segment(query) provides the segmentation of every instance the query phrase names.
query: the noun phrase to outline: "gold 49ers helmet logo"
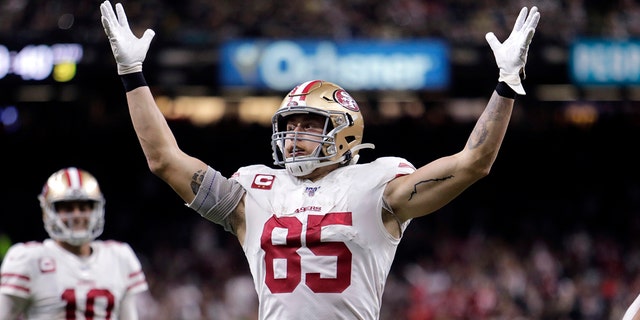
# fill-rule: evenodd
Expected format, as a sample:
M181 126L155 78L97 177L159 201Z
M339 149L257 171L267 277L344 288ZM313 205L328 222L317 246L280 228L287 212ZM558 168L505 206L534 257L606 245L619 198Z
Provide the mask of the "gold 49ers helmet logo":
M342 89L339 89L334 92L333 96L334 100L344 107L350 110L355 112L359 112L359 107L356 101L351 97L349 93Z

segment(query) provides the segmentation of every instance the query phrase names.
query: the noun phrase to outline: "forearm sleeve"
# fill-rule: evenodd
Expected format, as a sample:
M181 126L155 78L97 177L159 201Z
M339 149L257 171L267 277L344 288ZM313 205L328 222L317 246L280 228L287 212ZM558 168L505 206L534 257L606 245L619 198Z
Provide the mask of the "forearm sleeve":
M236 181L225 178L217 171L210 167L208 168L203 181L194 200L187 206L197 212L203 217L215 223L222 225L226 231L234 232L227 218L237 206L245 192L244 188Z

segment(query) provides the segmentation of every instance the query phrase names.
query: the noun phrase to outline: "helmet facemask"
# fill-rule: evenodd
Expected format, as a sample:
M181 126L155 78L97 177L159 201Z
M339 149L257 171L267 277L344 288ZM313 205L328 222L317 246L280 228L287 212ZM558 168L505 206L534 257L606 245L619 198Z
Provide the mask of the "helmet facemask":
M345 163L347 157L339 157L338 161L334 159L337 153L336 137L335 133L340 131L347 123L343 114L320 111L309 112L307 111L295 113L289 112L286 116L281 113L276 113L274 124L275 129L272 138L272 142L275 158L275 164L283 166L291 173L296 176L303 176L312 172L315 168L336 163ZM289 117L301 114L312 114L324 117L324 125L321 133L293 130L287 130L286 125ZM318 144L314 151L309 154L301 156L296 156L296 147L299 141L309 141ZM288 139L293 146L293 150L288 158L285 155L285 143ZM334 128L335 122L342 123Z
M44 217L45 228L51 237L54 239L63 241L75 246L78 246L91 241L98 237L102 233L104 225L104 217L103 204L99 202L91 200L92 208L86 219L88 219L87 227L84 229L75 229L71 221L73 218L74 213L62 213L56 210L56 206L62 202L66 202L67 200L52 203L44 209L45 219Z
M43 213L43 220L45 229L51 238L77 246L87 243L95 239L102 234L104 226L104 207L105 201L97 183L94 177L85 171L74 168L67 168L54 173L48 180L44 187L42 192L38 197ZM65 202L88 202L92 205L87 217L82 218L88 220L86 229L75 229L71 221L73 213L59 213L57 206Z

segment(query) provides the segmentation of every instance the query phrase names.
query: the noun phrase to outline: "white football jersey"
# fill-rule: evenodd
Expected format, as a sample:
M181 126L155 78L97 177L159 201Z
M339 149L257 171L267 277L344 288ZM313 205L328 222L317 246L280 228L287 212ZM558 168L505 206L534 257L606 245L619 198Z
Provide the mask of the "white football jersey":
M91 243L93 251L90 257L81 258L65 250L52 240L48 239L43 242L18 243L12 246L5 256L0 269L0 294L17 296L29 300L28 319L41 320L66 319L90 320L117 319L121 301L125 295L133 294L146 290L148 286L138 258L128 244L121 242L96 240Z
M383 205L382 196L387 183L396 177L414 172L415 168L405 158L385 157L370 163L345 166L333 171L319 181L302 180L289 174L284 170L257 165L240 168L231 179L237 180L245 189L246 234L243 246L253 277L260 302L259 313L261 319L323 319L378 319L384 287L400 240L389 234L383 225L381 214ZM408 225L408 220L402 227L403 232Z

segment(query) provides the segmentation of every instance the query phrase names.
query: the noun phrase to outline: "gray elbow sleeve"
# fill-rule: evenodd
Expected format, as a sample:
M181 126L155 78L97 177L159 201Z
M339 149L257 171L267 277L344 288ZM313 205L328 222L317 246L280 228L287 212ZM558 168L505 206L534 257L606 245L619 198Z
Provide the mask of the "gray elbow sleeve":
M233 232L232 228L227 218L237 206L245 192L244 188L236 180L230 180L224 177L217 171L210 167L208 168L203 181L197 193L195 199L187 206L196 211L203 217L215 223L223 226L228 232Z

